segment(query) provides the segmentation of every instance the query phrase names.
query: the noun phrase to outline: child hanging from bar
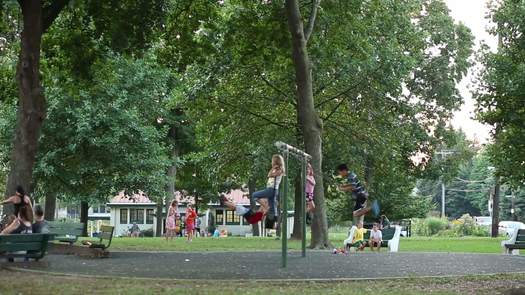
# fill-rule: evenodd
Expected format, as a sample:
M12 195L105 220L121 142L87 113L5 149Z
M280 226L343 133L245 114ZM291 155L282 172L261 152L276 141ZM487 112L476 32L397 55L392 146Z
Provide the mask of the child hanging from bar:
M262 190L254 192L251 197L260 204L260 212L267 216L267 220L270 220L273 224L277 215L277 207L276 205L279 186L285 173L284 163L284 159L280 154L276 154L272 156L272 162L271 160L272 167L268 173L267 177L268 177L266 188Z
M257 223L263 219L264 217L264 213L260 211L255 212L249 208L247 208L242 205L236 204L228 199L227 198L224 194L221 194L220 199L221 206L229 208L230 210L234 210L236 215L244 217L244 218L249 224L253 224Z
M307 165L306 185L305 190L306 198L307 210L307 214L308 213L312 214L315 209L314 196L314 190L316 182L315 181L313 168L309 162Z

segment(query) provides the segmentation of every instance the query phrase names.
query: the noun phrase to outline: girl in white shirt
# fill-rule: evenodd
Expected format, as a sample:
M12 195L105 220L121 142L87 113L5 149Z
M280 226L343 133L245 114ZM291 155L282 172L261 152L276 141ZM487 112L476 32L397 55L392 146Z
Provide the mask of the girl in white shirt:
M268 178L266 188L262 190L253 193L252 198L256 200L261 206L260 211L272 218L277 215L276 206L276 199L280 183L285 173L284 162L284 158L280 155L277 154L272 156L272 167L268 174Z

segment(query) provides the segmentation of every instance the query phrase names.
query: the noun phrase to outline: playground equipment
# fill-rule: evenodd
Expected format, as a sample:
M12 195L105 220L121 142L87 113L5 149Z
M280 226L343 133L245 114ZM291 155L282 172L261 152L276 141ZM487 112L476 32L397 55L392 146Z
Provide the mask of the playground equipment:
M311 156L305 152L299 149L280 141L278 141L274 144L281 153L283 157L285 171L288 171L288 162L289 156L291 156L301 163L301 179L302 183L301 190L302 199L300 208L296 208L296 210L300 210L301 214L302 236L302 257L306 257L306 202L305 193L306 177L307 163L311 160ZM280 193L281 223L282 256L282 266L284 269L287 265L287 255L288 245L287 241L288 225L287 221L288 213L288 179L287 175L284 175L283 180L283 189Z

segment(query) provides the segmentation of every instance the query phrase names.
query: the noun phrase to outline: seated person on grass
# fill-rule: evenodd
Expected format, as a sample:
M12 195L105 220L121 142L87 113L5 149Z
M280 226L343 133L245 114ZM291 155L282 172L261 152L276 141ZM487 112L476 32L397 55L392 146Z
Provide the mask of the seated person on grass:
M379 226L376 222L375 224L374 222L372 230L370 232L370 236L369 243L371 251L374 251L374 247L376 247L378 252L380 251L382 240L382 233L380 229L379 231Z
M364 240L364 235L367 231L367 229L363 228L363 224L364 223L360 222L357 224L357 228L354 235L352 243L349 247L354 247L357 249L355 250L361 251L365 248L366 244Z

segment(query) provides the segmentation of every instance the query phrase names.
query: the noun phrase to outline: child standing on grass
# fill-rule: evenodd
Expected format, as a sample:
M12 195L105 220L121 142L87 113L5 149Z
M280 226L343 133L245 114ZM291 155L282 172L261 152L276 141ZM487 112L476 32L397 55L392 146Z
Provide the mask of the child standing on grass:
M186 229L188 241L190 242L193 240L193 236L195 227L195 219L197 218L197 214L195 210L193 209L191 204L188 204L186 212Z
M257 191L253 193L252 198L254 199L261 205L260 210L263 214L268 216L269 218L273 220L277 214L276 205L276 198L281 180L285 173L284 164L284 158L280 155L277 154L272 156L272 167L268 174L268 179L266 187L264 190Z
M173 240L173 238L176 234L176 229L177 223L176 225L177 211L177 201L173 200L170 205L169 209L168 210L168 215L166 219L166 233L165 235L167 241L169 239Z

